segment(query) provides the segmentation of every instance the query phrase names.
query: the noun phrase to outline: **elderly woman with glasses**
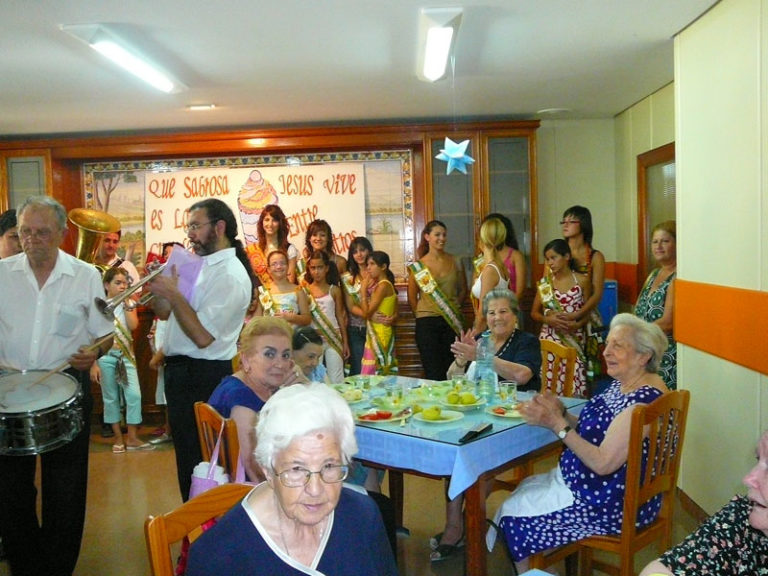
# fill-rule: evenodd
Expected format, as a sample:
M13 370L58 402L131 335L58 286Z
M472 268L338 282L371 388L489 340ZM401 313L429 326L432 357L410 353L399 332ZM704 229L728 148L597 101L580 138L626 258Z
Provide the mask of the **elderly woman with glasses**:
M248 479L252 481L262 481L264 477L253 456L253 451L256 444L255 428L258 420L259 413L269 398L281 387L299 381L294 368L291 327L284 319L273 317L254 317L241 332L239 344L240 348L240 369L232 375L225 377L212 393L208 401L223 417L233 419L236 424L242 462Z
M268 574L275 576L303 574L346 576L385 576L398 574L395 562L377 507L368 496L344 487L342 483L348 473L348 465L357 448L351 411L341 396L323 383L287 387L274 394L262 409L256 432L258 439L255 455L266 479L191 546L187 576Z

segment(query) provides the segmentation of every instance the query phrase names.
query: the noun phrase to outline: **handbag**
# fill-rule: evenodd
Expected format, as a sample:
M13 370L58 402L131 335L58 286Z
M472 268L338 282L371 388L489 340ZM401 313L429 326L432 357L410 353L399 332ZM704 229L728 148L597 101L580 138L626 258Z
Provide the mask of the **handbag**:
M219 485L225 484L230 482L230 478L223 468L217 464L224 430L224 421L220 429L210 461L203 461L198 464L193 471L191 478L191 484L189 494L190 499L211 489Z

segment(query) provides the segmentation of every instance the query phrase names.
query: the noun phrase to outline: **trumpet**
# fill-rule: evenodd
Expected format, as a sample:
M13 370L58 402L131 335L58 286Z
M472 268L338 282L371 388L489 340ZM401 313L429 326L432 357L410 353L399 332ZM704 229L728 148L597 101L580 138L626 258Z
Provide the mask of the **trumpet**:
M145 284L149 282L159 275L164 269L166 265L162 265L151 272L146 276L131 286L122 293L114 297L107 300L98 297L94 300L97 308L103 315L112 320L114 319L114 310ZM143 296L138 303L126 304L126 308L130 310L137 306L148 303L154 295L150 293Z

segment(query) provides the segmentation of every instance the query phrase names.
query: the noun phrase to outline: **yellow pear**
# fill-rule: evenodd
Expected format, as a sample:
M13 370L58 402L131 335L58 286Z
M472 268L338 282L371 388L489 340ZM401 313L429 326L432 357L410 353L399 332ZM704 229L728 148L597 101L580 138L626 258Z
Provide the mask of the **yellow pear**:
M477 400L474 394L470 392L465 392L461 394L460 399L461 404L467 405L472 404L474 404Z
M446 402L450 404L458 404L460 401L460 396L459 394L455 392L450 392L446 397Z
M441 417L441 411L440 407L436 406L432 406L427 408L422 411L422 417L426 420L439 420Z

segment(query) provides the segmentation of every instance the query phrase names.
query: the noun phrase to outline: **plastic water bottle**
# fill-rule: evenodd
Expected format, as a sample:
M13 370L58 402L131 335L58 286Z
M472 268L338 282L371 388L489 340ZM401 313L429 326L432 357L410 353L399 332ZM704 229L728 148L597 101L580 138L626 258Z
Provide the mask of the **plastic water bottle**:
M496 384L497 376L494 370L493 365L494 353L490 341L489 332L484 332L482 336L478 339L476 347L476 370L475 374L476 378L478 395L482 397L489 403L493 400Z

